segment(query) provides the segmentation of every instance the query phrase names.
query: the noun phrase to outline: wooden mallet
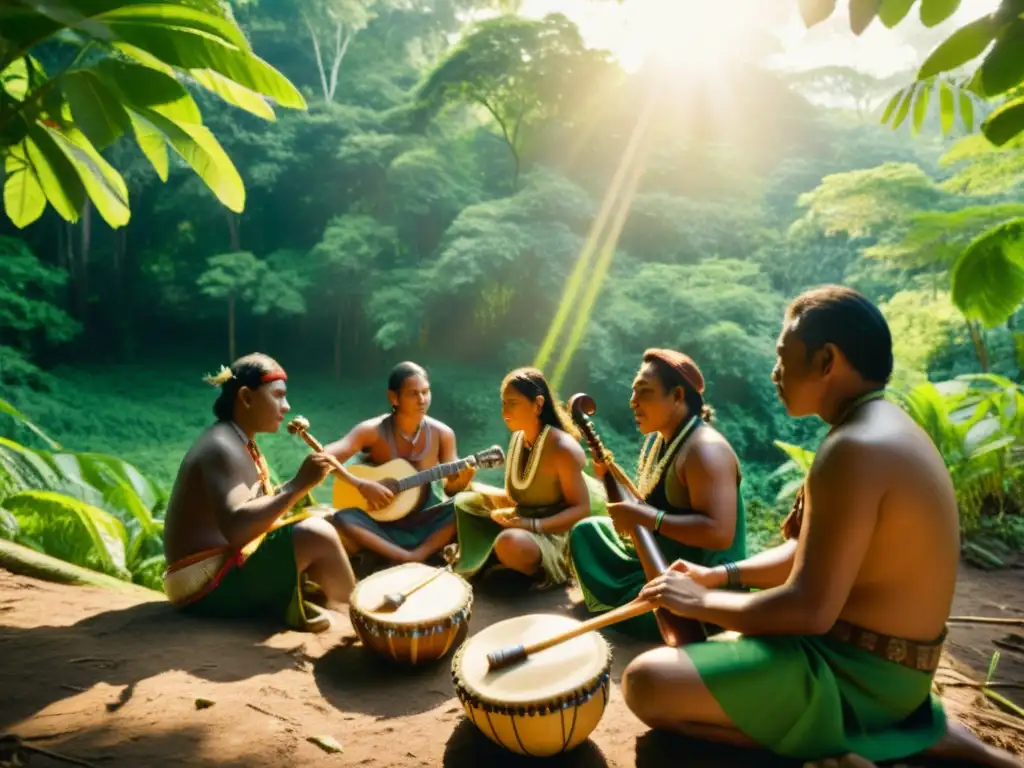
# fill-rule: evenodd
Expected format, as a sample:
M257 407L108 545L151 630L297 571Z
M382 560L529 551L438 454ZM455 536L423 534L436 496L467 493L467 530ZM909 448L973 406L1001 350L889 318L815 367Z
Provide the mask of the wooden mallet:
M489 669L493 671L505 668L524 660L530 655L567 641L591 631L597 630L651 611L656 607L653 603L637 598L629 603L583 623L551 638L528 645L521 644L502 648L487 654Z

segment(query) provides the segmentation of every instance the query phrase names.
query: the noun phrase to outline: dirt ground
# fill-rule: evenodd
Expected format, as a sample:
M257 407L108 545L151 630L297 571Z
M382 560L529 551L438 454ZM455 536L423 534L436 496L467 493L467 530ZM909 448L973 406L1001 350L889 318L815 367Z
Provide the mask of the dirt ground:
M0 571L0 734L16 734L30 744L105 767L226 766L489 766L537 764L495 747L464 717L452 685L450 656L434 665L399 671L372 657L357 643L347 621L325 634L313 636L250 625L209 622L183 617L162 601L147 602L102 590L53 584ZM603 766L755 766L759 768L788 765L765 754L725 750L649 732L625 709L617 685L627 661L646 648L608 630L604 634L614 645L613 689L607 710L588 743L546 764L595 768ZM963 675L984 676L995 649L1002 654L994 680L1021 687L998 690L1024 706L1024 647L1019 644L1023 630L1010 626L954 625L951 630L951 655L936 679L962 683L941 686L950 709L987 740L1024 755L1024 720L1001 712L964 683ZM963 567L954 615L1024 617L1024 569L990 573ZM525 613L568 612L583 617L577 592L522 593L494 580L476 586L471 632L503 619ZM344 750L330 755L309 740L314 736L332 736ZM64 764L33 754L30 765L45 768ZM214 702L210 707L196 708L200 698Z

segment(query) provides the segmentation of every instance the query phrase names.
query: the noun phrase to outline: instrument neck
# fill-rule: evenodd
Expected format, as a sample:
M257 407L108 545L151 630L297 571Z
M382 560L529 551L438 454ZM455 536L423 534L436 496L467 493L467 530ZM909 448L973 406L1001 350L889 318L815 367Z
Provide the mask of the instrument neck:
M422 485L456 474L466 468L469 463L469 459L457 459L457 460L437 465L429 469L420 471L415 474L397 481L397 486L399 492Z

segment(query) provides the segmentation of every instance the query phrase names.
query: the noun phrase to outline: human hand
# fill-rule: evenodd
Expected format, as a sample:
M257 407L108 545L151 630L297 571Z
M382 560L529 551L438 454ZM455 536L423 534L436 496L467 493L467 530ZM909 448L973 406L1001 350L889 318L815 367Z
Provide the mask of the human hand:
M491 511L490 516L492 521L505 528L523 528L523 519L519 517L517 511L513 506L508 508L501 508Z
M682 617L692 618L696 609L701 607L708 589L697 583L686 574L671 568L661 575L648 582L640 592L639 597Z
M361 494L367 502L371 511L383 508L390 504L394 497L394 493L388 488L382 484L370 481L365 481L359 484L358 489Z
M627 535L637 526L650 527L648 514L646 505L635 502L614 502L607 505L607 511L612 520L616 530L621 534Z
M307 454L296 474L294 480L301 488L307 490L321 483L333 468L332 456L321 452Z
M602 481L607 471L607 465L595 459L592 460L592 465L595 477Z
M477 470L476 465L468 465L467 467L450 477L447 483L448 488L456 492L463 490L467 487L474 477Z
M718 568L711 568L679 559L670 565L670 570L686 575L698 585L710 589L723 587L727 581L727 574Z

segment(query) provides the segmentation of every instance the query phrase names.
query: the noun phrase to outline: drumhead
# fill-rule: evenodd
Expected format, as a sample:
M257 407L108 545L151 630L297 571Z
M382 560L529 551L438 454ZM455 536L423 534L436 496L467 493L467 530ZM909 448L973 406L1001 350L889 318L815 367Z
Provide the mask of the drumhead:
M350 598L350 605L372 620L384 624L430 624L452 616L465 607L470 598L470 585L460 577L449 572L443 572L428 584L411 594L397 611L378 613L374 611L387 594L403 592L421 582L439 569L420 563L405 563L374 573L357 583Z
M609 669L611 661L611 646L598 632L589 632L534 654L514 665L492 672L486 657L488 653L511 645L526 644L544 640L578 626L581 622L568 616L552 614L528 614L503 621L486 627L465 642L453 662L456 681L469 693L482 701L503 705L539 703L586 687Z

